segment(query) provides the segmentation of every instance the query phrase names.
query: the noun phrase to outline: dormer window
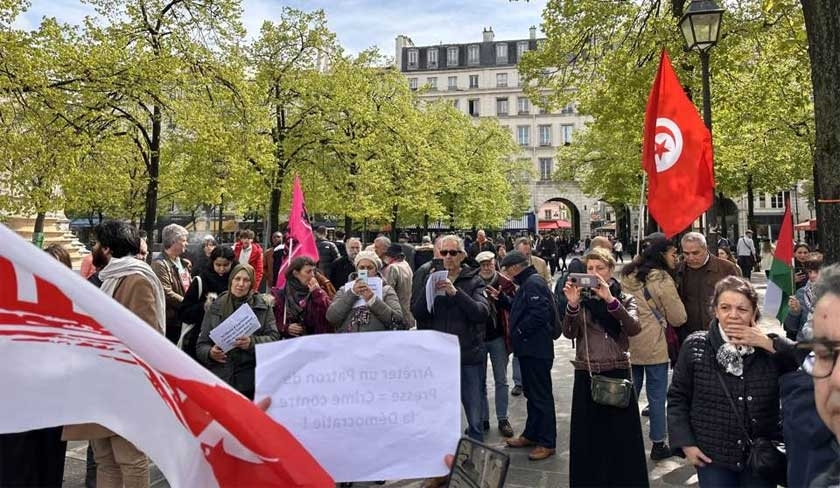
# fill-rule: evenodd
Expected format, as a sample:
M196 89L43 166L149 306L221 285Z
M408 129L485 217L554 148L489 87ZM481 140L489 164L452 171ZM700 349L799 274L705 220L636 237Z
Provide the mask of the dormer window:
M418 49L409 49L407 53L407 64L408 69L418 69Z

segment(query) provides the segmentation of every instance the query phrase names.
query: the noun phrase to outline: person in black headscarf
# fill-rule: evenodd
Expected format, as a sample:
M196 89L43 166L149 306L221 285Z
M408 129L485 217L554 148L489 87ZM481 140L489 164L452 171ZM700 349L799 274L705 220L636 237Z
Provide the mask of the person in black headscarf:
M277 330L272 309L261 295L253 292L253 284L255 280L254 268L247 264L237 264L230 273L228 292L223 293L211 304L204 317L196 351L197 358L211 371L248 398L253 400L255 389L255 344L279 341L280 335ZM210 339L210 331L219 325L240 307L246 305L251 307L261 326L253 335L236 338L235 348L226 353Z
M629 337L640 334L641 328L634 296L622 292L620 284L613 276L615 261L611 250L595 247L583 258L587 274L596 276L598 285L584 288L570 278L562 289L567 301L563 325L563 336L576 340L576 356L572 363L575 369L570 426L570 460L569 477L571 486L649 486L645 449L636 394L632 391L628 406L618 407L596 403L592 396L592 375L631 380L629 353Z
M235 259L233 249L227 246L218 246L213 249L208 259L209 263L198 275L194 276L178 311L180 320L188 326L182 327L182 336L179 346L190 356L196 359L196 345L206 310L217 297L228 289L231 268Z

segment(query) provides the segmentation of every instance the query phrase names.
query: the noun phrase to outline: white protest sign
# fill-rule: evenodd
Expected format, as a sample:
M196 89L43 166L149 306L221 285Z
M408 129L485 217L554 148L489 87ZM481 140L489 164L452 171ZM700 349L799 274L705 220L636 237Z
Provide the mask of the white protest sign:
M261 326L251 307L246 304L242 304L239 308L212 330L210 331L209 336L217 346L225 352L227 352L234 348L236 338L249 336L261 328Z
M383 293L383 280L379 277L369 277L367 280L367 285L373 293L375 297L382 299ZM361 297L354 303L353 308L361 307L367 304L367 302L364 298ZM345 284L343 287L344 291L350 292L356 281L354 280Z
M426 290L425 290L427 302L427 308L430 313L433 311L434 300L436 296L444 295L446 291L437 289L437 283L448 279L448 270L434 271L430 274L426 284Z
M449 472L443 462L444 455L454 453L461 431L460 382L460 352L456 336L433 331L386 331L316 335L257 345L256 398L272 397L269 415L290 430L337 482L384 480L440 476Z

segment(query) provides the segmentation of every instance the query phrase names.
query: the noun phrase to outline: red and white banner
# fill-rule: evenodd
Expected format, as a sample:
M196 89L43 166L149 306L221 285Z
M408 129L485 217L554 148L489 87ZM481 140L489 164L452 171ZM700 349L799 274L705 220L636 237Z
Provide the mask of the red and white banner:
M279 288L285 286L285 272L292 259L299 256L308 256L317 262L319 258L318 250L305 205L304 197L299 177L295 175L288 225L287 238L289 243L287 247L288 255L281 266L275 284Z
M302 446L285 428L272 420L255 405L177 349L165 337L68 268L0 224L0 372L0 434L47 427L91 422L101 424L134 443L154 461L173 487L334 487L332 479Z

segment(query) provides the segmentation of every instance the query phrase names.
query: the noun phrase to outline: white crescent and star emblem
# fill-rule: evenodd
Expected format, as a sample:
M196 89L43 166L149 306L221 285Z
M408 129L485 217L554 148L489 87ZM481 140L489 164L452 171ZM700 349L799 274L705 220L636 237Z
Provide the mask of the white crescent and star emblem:
M683 147L683 138L679 126L670 119L662 117L656 119L656 127L654 141L654 153L657 172L661 173L668 170L679 160Z

